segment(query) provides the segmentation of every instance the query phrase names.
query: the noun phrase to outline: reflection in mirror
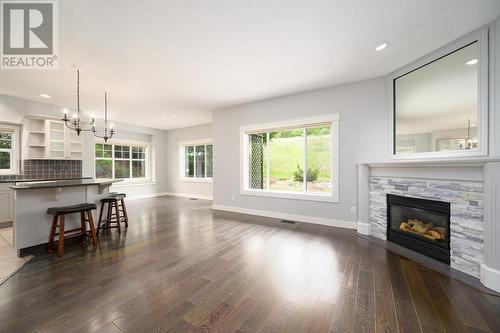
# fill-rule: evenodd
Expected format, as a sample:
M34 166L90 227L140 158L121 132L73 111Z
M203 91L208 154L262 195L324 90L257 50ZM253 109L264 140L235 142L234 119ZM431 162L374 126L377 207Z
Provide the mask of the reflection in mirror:
M473 150L479 148L477 127L479 108L478 62L479 56L479 47L477 41L399 77L394 80L395 144L394 154L403 154L427 152Z

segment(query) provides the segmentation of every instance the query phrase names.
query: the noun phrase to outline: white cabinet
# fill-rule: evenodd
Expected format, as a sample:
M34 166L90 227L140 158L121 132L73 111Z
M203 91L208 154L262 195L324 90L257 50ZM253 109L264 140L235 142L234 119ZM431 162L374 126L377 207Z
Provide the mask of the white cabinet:
M9 187L13 183L0 183L0 223L13 221L13 191Z
M83 157L83 144L82 135L78 136L74 131L67 128L63 121L54 119L47 118L42 116L27 117L24 121L23 146L24 146L23 155L23 159L68 159L81 160Z

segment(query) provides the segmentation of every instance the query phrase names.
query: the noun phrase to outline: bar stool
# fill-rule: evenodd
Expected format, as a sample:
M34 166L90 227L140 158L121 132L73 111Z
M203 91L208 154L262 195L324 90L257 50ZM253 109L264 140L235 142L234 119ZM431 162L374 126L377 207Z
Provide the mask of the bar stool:
M122 222L126 222L125 223L126 228L128 228L128 215L125 203L125 199L126 195L125 193L111 192L110 194L109 192L109 197L114 197L118 199L118 208L121 214Z
M92 210L94 210L98 207L94 204L83 203L78 205L57 207L52 207L47 209L47 214L53 215L52 223L48 245L48 251L51 252L54 245L54 240L57 235L58 237L58 255L61 257L64 253L64 245L65 237L77 236L78 235L84 236L84 241L88 235L92 240L94 251L97 245L97 238L92 216ZM65 230L65 215L74 213L80 213L81 227L69 230ZM88 222L90 231L87 231L86 226ZM58 233L55 231L59 229Z
M101 205L98 223L97 235L99 235L99 231L102 229L108 229L117 228L119 233L121 233L120 222L121 221L120 212L118 208L118 203L119 199L116 197L110 197L106 198L100 199ZM107 213L106 218L103 221L103 212L106 206Z

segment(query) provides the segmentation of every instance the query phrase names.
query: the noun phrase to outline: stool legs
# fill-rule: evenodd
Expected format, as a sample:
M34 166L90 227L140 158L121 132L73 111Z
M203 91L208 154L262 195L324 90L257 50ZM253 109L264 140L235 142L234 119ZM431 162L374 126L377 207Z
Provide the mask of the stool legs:
M103 202L101 205L98 223L97 236L98 236L101 229L106 229L117 228L119 233L121 233L120 220L121 222L120 210L119 210L117 202ZM105 209L107 211L105 219L103 221L103 213ZM116 225L112 226L112 224L113 223Z
M64 241L65 221L65 215L60 215L59 218L59 236L58 249L58 253L59 257L63 256L64 252Z
M124 219L126 228L128 228L128 215L124 199L123 197L120 201L120 204Z
M80 212L81 224L80 228L65 231L65 214L58 215L54 215L52 220L52 224L49 238L48 249L49 253L53 251L54 243L55 236L58 236L58 254L60 257L64 255L64 249L65 233L69 233L77 231L83 236L85 241L87 236L91 237L94 251L97 246L97 237L93 221L92 210L88 210L83 212ZM87 221L89 224L89 230L91 231L87 232L86 225Z
M97 245L97 237L93 220L92 211L90 210L88 211L87 212L88 220L90 231L91 236L93 245L93 249L95 249Z
M52 223L50 233L48 247L48 252L51 253L53 249L53 245L56 231L57 225L58 216L56 215L54 215L52 219Z
M115 213L115 217L117 222L118 232L121 233L121 225L120 227L121 221L120 212L118 206L118 202L114 203L113 202L113 206Z

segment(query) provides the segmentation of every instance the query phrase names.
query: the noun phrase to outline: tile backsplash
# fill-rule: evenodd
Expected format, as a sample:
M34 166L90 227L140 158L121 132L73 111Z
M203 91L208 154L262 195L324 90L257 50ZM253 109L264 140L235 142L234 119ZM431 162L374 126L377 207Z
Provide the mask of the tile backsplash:
M0 180L33 179L39 180L50 179L57 179L82 178L82 160L23 160L23 171L22 175L6 176L0 176Z

